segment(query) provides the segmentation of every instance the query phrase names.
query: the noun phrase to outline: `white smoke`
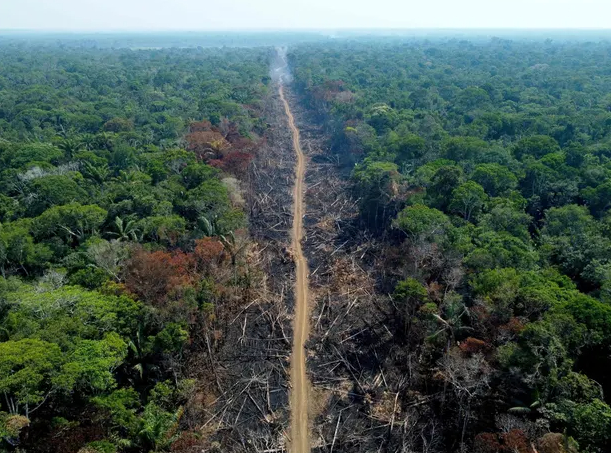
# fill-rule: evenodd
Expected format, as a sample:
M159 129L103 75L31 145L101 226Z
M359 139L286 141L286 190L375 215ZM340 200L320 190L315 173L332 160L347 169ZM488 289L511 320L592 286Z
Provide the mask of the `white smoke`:
M275 55L272 59L270 70L270 76L274 82L281 84L289 84L292 80L288 63L287 56L287 47L276 47L275 51Z

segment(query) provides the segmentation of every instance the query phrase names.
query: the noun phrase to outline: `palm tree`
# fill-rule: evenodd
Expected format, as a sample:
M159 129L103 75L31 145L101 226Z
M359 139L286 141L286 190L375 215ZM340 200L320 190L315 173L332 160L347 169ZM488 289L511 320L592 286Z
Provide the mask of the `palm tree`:
M136 378L128 377L129 381L135 386L138 380L145 381L149 373L156 373L159 369L156 365L152 364L150 359L147 355L147 345L146 343L147 339L144 334L144 325L139 324L135 337L128 340L128 346L133 355L133 362L135 362L132 368L137 374Z
M118 237L119 241L126 241L131 239L135 242L140 242L138 241L142 238L137 235L139 231L134 220L129 220L125 221L117 216L115 220L115 224L118 232L111 232L110 234Z
M83 162L82 165L83 172L85 176L98 182L102 183L108 178L110 174L110 170L107 164L99 166L94 165L89 162Z
M138 181L138 173L134 169L130 169L128 170L120 170L118 176L114 178L113 179L113 180L118 182L127 184L131 184L137 181Z
M176 412L167 412L157 405L150 402L145 408L140 420L141 425L138 434L144 445L152 449L149 451L156 452L165 451L174 441L177 437L178 425L184 411L181 406Z
M207 218L203 216L200 216L197 221L198 226L205 236L210 237L217 236L218 234L215 218L212 222Z
M111 150L113 146L114 139L113 134L107 132L104 132L96 134L95 139L95 147L99 149Z
M58 144L58 148L62 150L65 155L67 160L72 159L75 154L84 147L83 142L78 138L65 138Z
M88 133L81 135L81 141L83 145L84 148L90 151L96 147L96 136L92 134Z
M448 349L451 344L455 344L455 340L456 334L460 332L474 330L470 327L464 325L463 320L464 316L469 316L469 311L462 301L461 297L456 293L450 292L445 296L441 306L441 314L432 313L433 318L441 324L440 329L430 336L431 339L436 337L444 332L448 334Z

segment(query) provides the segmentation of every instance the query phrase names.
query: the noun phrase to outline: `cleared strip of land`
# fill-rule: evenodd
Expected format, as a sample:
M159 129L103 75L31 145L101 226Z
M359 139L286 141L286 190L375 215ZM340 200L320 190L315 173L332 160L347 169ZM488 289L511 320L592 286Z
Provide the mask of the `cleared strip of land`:
M290 399L291 409L291 452L296 453L310 453L310 442L308 428L308 410L309 384L306 371L305 343L309 335L308 264L303 252L301 244L303 233L303 218L305 210L304 193L306 164L305 157L300 145L300 135L284 93L284 88L282 83L279 88L279 94L285 109L292 135L293 147L297 156L293 194L293 210L292 247L296 269L295 306L293 348L291 359L291 371L290 375L291 389Z

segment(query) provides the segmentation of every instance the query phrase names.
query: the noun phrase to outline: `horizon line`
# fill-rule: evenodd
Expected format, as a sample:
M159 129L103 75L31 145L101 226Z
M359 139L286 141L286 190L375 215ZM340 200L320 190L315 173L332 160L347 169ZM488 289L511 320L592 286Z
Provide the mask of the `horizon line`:
M460 32L469 31L503 31L536 32L540 31L603 32L611 32L611 27L606 28L594 27L521 27L517 26L511 27L486 27L482 26L468 27L417 27L312 27L274 28L270 27L240 28L181 29L177 28L160 28L142 29L114 28L81 29L29 28L0 28L0 33L90 33L101 34L124 33L136 34L147 33L235 33L246 32L267 33L271 32L298 33L308 32L312 33L327 32L393 32L432 31Z

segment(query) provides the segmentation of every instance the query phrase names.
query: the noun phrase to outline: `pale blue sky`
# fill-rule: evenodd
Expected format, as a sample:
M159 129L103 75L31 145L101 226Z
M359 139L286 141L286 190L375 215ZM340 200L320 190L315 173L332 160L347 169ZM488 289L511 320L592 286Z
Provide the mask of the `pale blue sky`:
M0 0L0 29L78 30L193 30L331 28L572 28L611 28L611 0L285 0L28 0Z

